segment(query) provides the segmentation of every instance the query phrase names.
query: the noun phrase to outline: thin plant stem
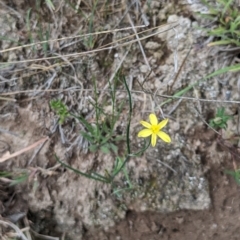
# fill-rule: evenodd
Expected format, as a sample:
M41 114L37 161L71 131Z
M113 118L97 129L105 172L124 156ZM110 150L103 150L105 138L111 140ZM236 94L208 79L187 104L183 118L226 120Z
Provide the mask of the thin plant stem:
M91 174L84 173L74 168L73 168L70 166L61 161L57 156L56 154L55 156L56 160L63 166L73 171L78 174L86 177L92 179L102 182L107 183L109 183L109 179L99 174L95 173L89 173ZM96 177L92 175L96 175L98 177Z

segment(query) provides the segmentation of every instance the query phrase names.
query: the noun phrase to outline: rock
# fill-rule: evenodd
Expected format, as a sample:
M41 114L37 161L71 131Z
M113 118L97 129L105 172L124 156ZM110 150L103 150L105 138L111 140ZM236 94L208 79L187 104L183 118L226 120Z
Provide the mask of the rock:
M146 65L142 65L140 66L140 70L142 73L146 73L150 71L149 67Z
M155 50L161 47L161 45L159 43L151 41L150 41L146 43L145 47L146 49Z

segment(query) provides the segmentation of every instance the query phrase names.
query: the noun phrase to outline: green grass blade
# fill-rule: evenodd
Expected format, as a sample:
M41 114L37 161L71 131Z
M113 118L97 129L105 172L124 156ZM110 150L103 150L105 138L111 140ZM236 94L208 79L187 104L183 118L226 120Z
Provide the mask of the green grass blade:
M132 110L132 105L131 94L126 81L125 77L123 75L123 78L124 84L128 94L129 104L129 114L128 118L127 133L126 140L127 138L127 149L129 155L131 153L130 146L130 126L131 122Z
M240 42L233 40L235 39L230 39L228 40L223 40L212 42L208 44L209 48L211 46L223 45L234 44L237 46L240 46Z
M32 10L30 7L27 11L26 19L26 23L28 32L28 36L31 44L34 43L34 42L31 31L30 20L31 9ZM35 47L33 44L32 48L35 52Z
M50 10L54 11L55 9L55 8L51 0L45 0L46 4Z
M224 15L227 11L227 10L231 10L230 5L232 4L233 0L228 0L230 1L225 1L227 2L223 4L225 4L222 14Z
M86 177L92 179L102 182L107 183L109 183L109 180L103 176L99 174L95 173L84 173L80 171L79 170L74 168L69 165L66 164L59 159L55 153L55 157L58 162L63 166L68 169L69 169L78 174ZM95 177L96 176L98 177Z
M161 104L160 105L161 108L164 105L173 101L175 97L179 98L180 97L189 91L195 86L198 84L211 78L230 71L239 71L240 69L240 64L236 64L236 65L223 68L219 70L215 71L215 72L208 75L204 78L203 78L196 82L192 84L178 92L173 95L172 98L165 101Z

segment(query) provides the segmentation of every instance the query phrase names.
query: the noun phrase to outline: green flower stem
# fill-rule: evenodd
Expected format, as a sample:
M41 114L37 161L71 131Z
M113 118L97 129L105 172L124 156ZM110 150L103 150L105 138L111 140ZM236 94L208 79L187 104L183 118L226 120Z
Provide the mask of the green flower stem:
M124 83L125 86L128 93L129 103L129 114L128 119L127 132L126 136L127 146L127 151L129 155L131 153L130 146L130 136L129 138L130 132L131 117L132 115L132 105L131 94L126 81L125 77L123 77Z
M110 183L109 179L99 174L95 173L89 173L91 174L84 173L74 168L73 168L70 166L61 161L57 156L56 154L55 156L56 160L63 166L73 171L78 174L86 177L92 179L102 182L106 183ZM94 176L92 175L96 175L96 177Z
M143 141L145 141L143 149L142 149L139 151L135 153L131 154L130 155L130 156L134 156L134 157L138 156L142 154L147 150L151 143L151 139L149 139L149 143L147 145L145 140Z
M123 76L124 85L125 85L128 94L129 104L129 113L128 117L127 132L126 136L127 146L127 156L126 156L124 161L122 162L120 167L117 167L116 172L114 172L112 176L112 181L118 173L123 169L126 163L130 158L131 153L130 142L130 128L132 112L132 105L131 94L126 81L125 77ZM128 178L129 180L129 177Z
M122 168L122 169L128 184L129 188L132 189L133 185L131 183L127 170L125 166ZM121 159L119 157L119 159L122 165L122 163L123 163Z
M117 174L118 176L118 174L124 167L126 163L130 158L129 154L122 163L121 161L121 163L120 167L117 167L117 168L113 174L112 175L111 179L113 180L114 179Z

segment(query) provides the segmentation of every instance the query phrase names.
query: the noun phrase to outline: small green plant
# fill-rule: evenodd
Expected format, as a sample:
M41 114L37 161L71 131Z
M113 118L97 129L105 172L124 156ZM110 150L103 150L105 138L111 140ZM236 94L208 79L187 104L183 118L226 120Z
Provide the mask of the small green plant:
M77 34L82 35L86 34L86 35L83 40L83 44L87 50L93 50L97 42L98 37L95 33L94 35L94 21L96 21L97 17L97 7L100 2L99 0L94 1L90 1L87 5L91 12L92 13L86 14L86 13L81 7L77 7L76 9L76 4L74 4L70 1L69 0L65 0L65 2L85 20L85 22L88 26L88 30L87 32L83 31L81 31ZM104 5L104 1L100 3L103 3Z
M103 109L98 102L96 88L96 83L94 88L95 92L95 99L94 103L92 103L95 109L96 120L94 124L90 123L82 116L77 116L67 110L63 103L53 100L50 104L60 117L60 120L64 120L66 116L72 117L80 121L85 128L85 131L81 133L83 137L89 141L91 145L89 149L94 151L101 149L104 153L108 153L109 149L113 150L116 156L114 165L113 169L105 169L104 174L100 174L92 171L87 172L83 172L70 166L62 161L56 156L56 160L62 165L68 169L73 171L78 174L94 180L110 184L112 184L113 189L115 194L119 196L120 192L131 189L132 187L125 165L131 157L135 157L143 153L150 145L151 141L147 144L145 143L144 147L139 151L135 153L132 153L130 143L130 128L132 112L132 105L131 94L125 79L122 75L124 84L128 94L129 112L126 133L124 137L126 140L126 149L123 154L123 158L118 155L117 148L116 139L113 134L114 126L119 116L120 111L116 107L116 97L115 99L116 88L115 90L116 82L112 85L110 84L111 88L111 92L112 108L113 111L108 124L100 123L100 116L104 113ZM121 172L123 172L125 177L129 187L123 189L119 189L114 183L114 178ZM118 114L115 113L117 110Z
M82 136L90 143L89 149L91 152L95 152L100 149L103 153L108 153L112 150L116 154L118 150L117 143L123 139L123 137L121 136L115 136L114 131L113 132L116 121L116 118L112 125L111 124L107 119L102 121L97 118L96 122L94 123L90 123L87 121L81 116L75 116L84 126L85 127L85 131L81 131Z
M227 125L227 121L233 117L230 116L225 114L225 108L221 107L223 108L218 108L217 111L215 118L211 119L209 124L212 128L217 129L226 129Z
M29 174L28 173L26 170L21 170L17 172L11 172L3 171L5 172L0 172L0 179L1 177L8 178L9 180L9 186L13 186L19 184L20 184L27 181L28 179Z
M62 124L63 124L66 118L70 115L67 108L65 104L60 101L62 100L52 100L51 102L50 100L50 105L53 110L56 111L56 112L60 119L59 118L59 123Z
M240 13L239 9L236 5L233 0L216 0L216 4L211 4L206 0L202 0L204 4L208 7L208 13L199 13L201 16L210 20L214 23L215 27L207 29L204 29L207 33L208 36L212 36L215 37L213 41L207 45L209 46L222 45L226 45L230 44L236 46L240 46L239 38L240 36Z
M237 184L240 185L240 169L236 169L235 171L233 170L225 170L225 173L233 177Z
M110 114L105 113L103 108L98 101L97 91L95 88L95 97L94 101L89 103L95 108L95 118L91 122L86 120L81 114L77 115L67 109L67 106L60 100L54 100L50 101L50 105L52 109L56 112L59 117L59 124L63 124L67 117L71 117L76 119L78 121L84 126L84 130L79 133L90 143L89 149L91 152L95 152L100 149L104 153L110 153L111 151L117 154L118 150L117 144L125 138L124 136L117 136L114 131L115 125L118 119L119 119L119 115L122 110L123 102L119 105L118 109L116 109L115 95L111 93L112 101L112 113Z

